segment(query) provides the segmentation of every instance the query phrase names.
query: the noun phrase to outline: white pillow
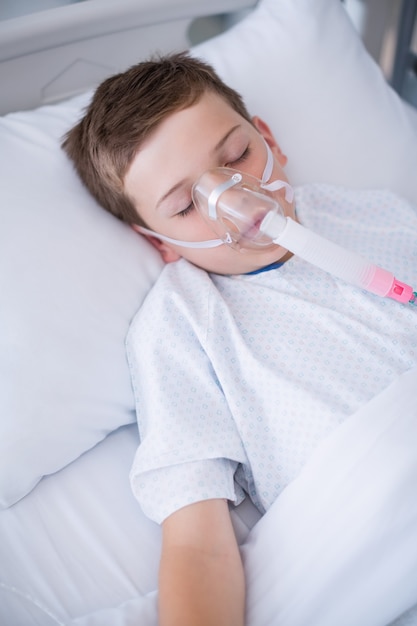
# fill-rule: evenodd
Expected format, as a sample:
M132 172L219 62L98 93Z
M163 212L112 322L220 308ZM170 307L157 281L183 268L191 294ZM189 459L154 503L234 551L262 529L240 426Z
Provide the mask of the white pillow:
M417 203L417 111L404 103L387 84L380 69L367 53L340 0L263 0L253 14L230 31L196 47L194 53L215 66L223 79L243 95L251 114L260 116L269 124L278 142L289 160L286 170L293 183L326 182L352 187L389 188Z
M99 208L84 190L59 147L60 137L76 120L87 99L79 97L67 103L11 115L0 120L0 298L0 505L9 506L30 491L42 476L58 470L100 441L108 432L134 420L134 405L124 351L124 340L130 320L162 267L156 252L128 228ZM365 51L338 0L264 0L255 12L227 33L195 48L193 52L213 63L223 78L243 94L251 111L267 120L289 159L288 172L294 183L323 181L355 186L388 186L417 202L417 182L414 171L417 160L417 113L409 111L386 84L380 72Z
M124 339L131 319L162 267L159 255L149 243L95 204L82 186L60 147L60 138L78 117L83 99L78 99L68 104L41 108L36 111L13 114L0 119L0 307L0 506L8 507L30 491L43 475L52 473L66 465L121 425L135 420L134 406L124 348Z

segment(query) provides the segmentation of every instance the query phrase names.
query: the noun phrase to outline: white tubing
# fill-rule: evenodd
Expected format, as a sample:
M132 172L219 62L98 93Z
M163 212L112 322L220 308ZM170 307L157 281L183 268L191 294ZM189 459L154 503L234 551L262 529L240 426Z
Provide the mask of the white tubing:
M273 238L275 243L287 249L296 255L319 268L349 283L382 296L388 295L395 279L393 274L371 263L356 253L351 252L304 227L290 218L286 218L271 211L264 219L261 225L261 230Z

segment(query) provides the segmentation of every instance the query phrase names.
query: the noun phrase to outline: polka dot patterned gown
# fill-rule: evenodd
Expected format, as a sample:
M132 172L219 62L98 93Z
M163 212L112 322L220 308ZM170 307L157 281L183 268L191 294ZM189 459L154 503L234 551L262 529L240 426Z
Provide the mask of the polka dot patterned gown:
M351 414L417 362L417 307L374 296L339 280L293 256L280 268L252 275L224 276L209 274L183 260L168 265L132 323L127 343L141 441L131 472L132 489L147 515L159 522L181 506L204 499L222 497L239 504L246 491L260 511L265 512L289 482L297 476L317 445ZM309 185L296 190L297 215L302 224L393 272L399 280L417 286L417 212L413 207L388 192L353 191L322 185Z

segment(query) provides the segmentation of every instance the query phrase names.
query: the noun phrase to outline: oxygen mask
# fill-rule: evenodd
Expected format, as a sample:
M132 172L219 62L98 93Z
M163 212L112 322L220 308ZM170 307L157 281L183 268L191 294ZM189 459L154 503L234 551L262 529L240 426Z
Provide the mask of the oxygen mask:
M203 173L193 186L192 193L193 202L206 222L221 241L239 250L264 248L273 245L273 238L268 234L262 231L260 227L265 217L270 214L284 216L284 210L278 201L267 189L263 188L263 183L253 176L227 168L217 168ZM285 189L286 200L291 202L293 196L291 187L284 181L274 181L281 187Z

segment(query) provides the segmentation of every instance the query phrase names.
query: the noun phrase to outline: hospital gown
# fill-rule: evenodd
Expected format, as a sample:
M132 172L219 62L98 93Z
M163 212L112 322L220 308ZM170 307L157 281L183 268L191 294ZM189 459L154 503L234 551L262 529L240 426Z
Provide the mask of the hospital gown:
M262 514L298 474L317 445L359 407L383 390L399 375L417 364L417 307L378 297L341 281L294 256L279 268L250 275L225 276L210 274L183 260L167 265L133 321L127 339L127 351L135 396L140 443L131 471L132 489L146 514L159 523L176 510L188 504L210 498L227 498L237 505L247 492ZM296 189L296 212L301 223L333 241L358 252L394 273L399 280L417 286L417 212L410 204L386 191L354 191L322 185L309 185Z

